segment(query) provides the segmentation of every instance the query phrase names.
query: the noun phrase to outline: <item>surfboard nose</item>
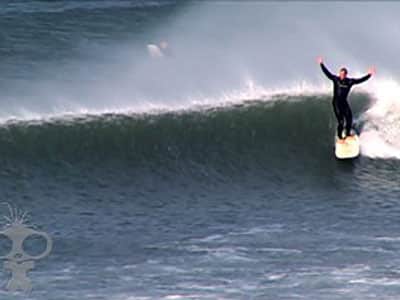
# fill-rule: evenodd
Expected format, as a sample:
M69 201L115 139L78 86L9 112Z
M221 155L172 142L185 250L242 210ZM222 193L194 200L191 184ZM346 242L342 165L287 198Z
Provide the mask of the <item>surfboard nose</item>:
M336 140L335 149L335 156L339 159L350 159L359 156L360 152L360 147L358 135L353 135L345 138L346 139L341 140L337 138Z

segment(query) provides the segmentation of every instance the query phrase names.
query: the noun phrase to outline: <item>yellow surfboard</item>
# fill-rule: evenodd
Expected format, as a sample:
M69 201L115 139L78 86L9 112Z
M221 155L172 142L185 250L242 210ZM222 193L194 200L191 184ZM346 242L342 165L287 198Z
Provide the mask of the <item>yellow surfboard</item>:
M349 159L358 157L360 153L360 145L358 135L352 135L354 136L349 136L344 139L341 140L336 137L335 154L335 156L339 159Z

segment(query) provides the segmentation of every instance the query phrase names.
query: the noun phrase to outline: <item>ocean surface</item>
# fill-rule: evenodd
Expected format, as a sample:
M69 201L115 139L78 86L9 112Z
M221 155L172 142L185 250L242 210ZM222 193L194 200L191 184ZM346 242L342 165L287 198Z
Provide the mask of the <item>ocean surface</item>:
M32 284L32 293L8 291L7 284L11 275L0 260L0 298L49 300L88 299L125 300L227 299L282 300L302 299L331 300L400 299L400 63L398 56L400 44L399 2L323 2L79 0L41 1L4 0L0 4L0 219L4 230L27 211L26 225L49 234L54 242L50 255L38 261L28 275ZM335 121L331 103L332 86L319 69L316 59L321 54L332 73L345 64L353 77L363 75L371 64L377 67L377 75L353 90L350 100L361 143L361 157L350 161L338 161L334 155ZM168 42L168 56L152 59L147 51L147 44L158 44L163 41ZM43 250L43 240L32 238L23 248L36 254ZM12 248L12 242L0 234L0 256L5 256Z

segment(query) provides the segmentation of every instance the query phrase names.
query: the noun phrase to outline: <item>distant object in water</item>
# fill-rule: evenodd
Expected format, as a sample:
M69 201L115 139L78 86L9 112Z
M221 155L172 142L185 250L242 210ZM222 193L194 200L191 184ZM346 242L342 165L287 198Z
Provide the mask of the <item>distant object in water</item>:
M168 44L166 41L162 41L158 44L160 45L152 44L148 44L147 47L150 57L155 58L159 58L167 56L170 56L170 53Z

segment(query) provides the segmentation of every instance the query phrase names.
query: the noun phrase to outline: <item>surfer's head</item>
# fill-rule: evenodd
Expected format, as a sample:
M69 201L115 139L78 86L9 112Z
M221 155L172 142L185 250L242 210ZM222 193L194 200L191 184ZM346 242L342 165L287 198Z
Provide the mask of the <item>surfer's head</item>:
M348 72L347 68L343 67L339 70L339 75L340 79L343 79L347 77Z

